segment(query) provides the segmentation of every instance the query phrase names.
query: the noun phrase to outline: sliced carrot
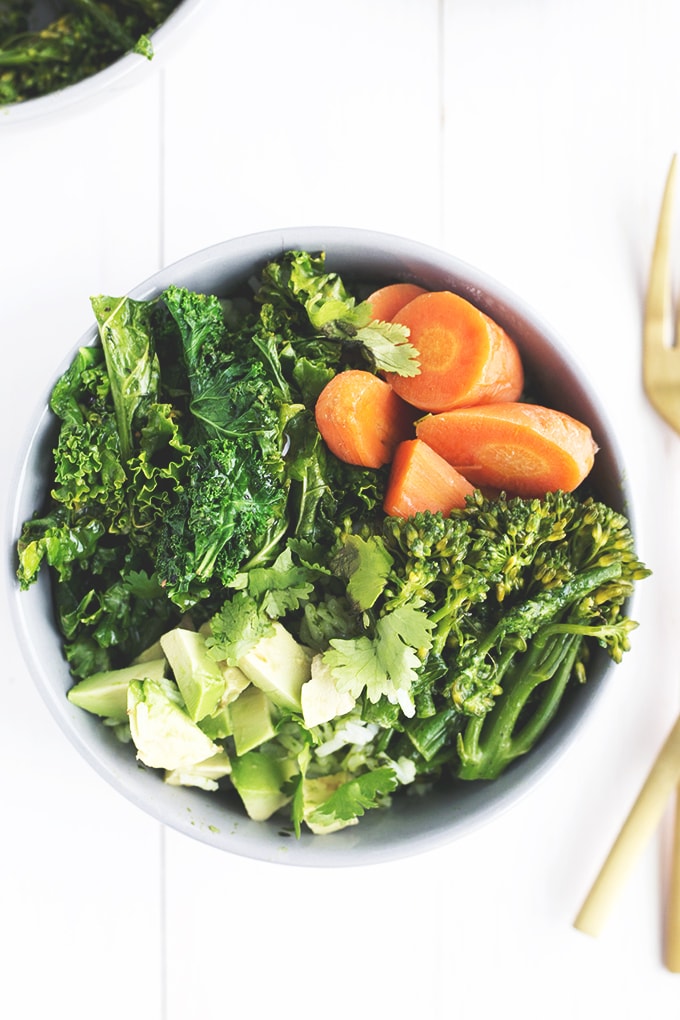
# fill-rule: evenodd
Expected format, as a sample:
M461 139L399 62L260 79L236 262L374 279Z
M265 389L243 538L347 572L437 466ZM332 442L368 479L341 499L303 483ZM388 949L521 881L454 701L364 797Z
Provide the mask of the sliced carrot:
M378 468L390 462L398 443L414 434L414 410L403 401L383 379L367 371L359 370L347 370L336 375L326 384L317 401L315 409L316 423L322 437L333 454L345 462L363 467Z
M391 516L408 517L418 512L428 510L448 515L453 508L464 508L466 496L474 492L474 486L435 451L418 438L401 442L395 451L383 505L384 512Z
M458 409L425 416L416 423L416 435L429 445L476 486L490 486L513 494L527 497L540 496L555 490L571 491L581 483L591 470L597 448L590 430L585 424L562 412L537 405L512 402Z
M426 293L426 289L415 284L402 282L387 285L377 290L370 295L367 300L371 305L374 319L390 322L396 313L417 296Z
M409 342L417 349L421 369L417 375L406 377L393 374L386 376L397 393L407 401L420 409L433 412L445 411L456 407L518 399L522 391L524 380L521 359L515 343L501 327L467 300L449 291L427 292L415 298L393 316L393 320L409 328Z

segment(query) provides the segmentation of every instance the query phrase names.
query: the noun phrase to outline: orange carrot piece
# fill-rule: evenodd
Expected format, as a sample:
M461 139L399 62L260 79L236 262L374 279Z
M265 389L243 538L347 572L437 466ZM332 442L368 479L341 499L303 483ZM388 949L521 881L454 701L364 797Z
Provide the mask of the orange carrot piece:
M453 508L464 508L466 496L474 492L474 486L435 451L419 438L401 442L395 451L383 505L384 512L391 516L408 517L418 512L428 510L434 512L440 511L447 516Z
M475 486L490 486L514 495L529 497L540 496L555 490L572 491L583 481L592 468L597 447L587 425L560 411L536 405L514 402L463 408L422 417L416 424L416 435L454 466Z
M389 463L399 442L414 434L414 410L407 405L382 378L364 370L348 370L339 373L326 384L317 401L315 409L316 423L322 437L333 454L345 462L358 466L377 468Z
M387 285L373 292L367 300L371 304L373 317L378 320L389 322L404 306L416 297L427 292L424 288L412 283L401 282Z
M464 298L449 291L436 291L417 296L392 317L394 321L409 328L409 341L419 354L420 370L417 375L405 377L394 374L386 376L397 393L410 403L422 410L436 412L483 403L517 400L521 394L524 382L523 368L518 350L514 342L500 326Z

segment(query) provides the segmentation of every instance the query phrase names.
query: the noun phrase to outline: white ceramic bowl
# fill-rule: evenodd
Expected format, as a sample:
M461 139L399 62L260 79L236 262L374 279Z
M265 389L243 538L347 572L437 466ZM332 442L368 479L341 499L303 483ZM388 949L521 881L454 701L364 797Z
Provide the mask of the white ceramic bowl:
M553 726L530 754L514 763L494 782L474 782L419 798L397 798L390 810L368 812L357 825L326 836L304 833L299 840L282 830L276 822L250 822L234 796L166 785L158 773L138 767L131 745L121 745L97 718L70 704L65 695L72 683L53 618L48 579L45 573L27 592L19 592L12 562L12 607L30 672L58 724L88 762L119 792L161 822L216 847L256 859L303 866L339 866L371 863L411 855L455 839L510 806L544 774L569 743L602 688L611 662L600 648L594 653L588 683L566 694ZM326 250L329 268L374 283L408 279L430 289L456 290L494 318L516 339L527 367L535 376L544 400L589 424L600 447L591 478L601 499L629 514L621 460L597 401L557 336L518 297L479 271L448 254L409 240L364 230L315 227L266 232L230 240L191 255L150 278L130 293L133 298L149 299L171 283L223 295L258 271L266 261L289 249ZM54 430L45 394L18 467L13 507L11 545L15 544L22 523L41 504ZM95 325L55 367L54 380L68 366L77 346L96 342Z
M142 75L148 72L162 56L170 45L186 28L189 19L193 16L204 0L182 0L174 11L150 36L155 56L150 61L140 54L128 53L109 66L81 81L54 92L18 103L0 107L0 128L5 124L22 124L40 118L51 118L77 105L94 101L131 85Z

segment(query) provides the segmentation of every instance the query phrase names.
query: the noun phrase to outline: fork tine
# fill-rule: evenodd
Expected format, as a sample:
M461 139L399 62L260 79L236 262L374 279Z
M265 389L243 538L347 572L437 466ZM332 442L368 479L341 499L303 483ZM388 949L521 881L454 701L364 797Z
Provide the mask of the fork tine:
M670 258L670 252L677 157L674 153L669 168L664 189L651 264L645 307L643 335L645 351L645 373L655 366L653 352L666 346L667 335L672 318L672 296Z

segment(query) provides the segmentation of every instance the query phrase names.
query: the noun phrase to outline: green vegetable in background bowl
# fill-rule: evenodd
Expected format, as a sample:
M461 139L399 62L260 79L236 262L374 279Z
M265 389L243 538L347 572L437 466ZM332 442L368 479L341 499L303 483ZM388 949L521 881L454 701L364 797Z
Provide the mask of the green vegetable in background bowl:
M93 298L100 344L82 347L52 390L50 405L59 423L49 498L40 514L24 523L18 547L20 584L29 589L45 563L53 574L57 620L74 684L67 693L71 703L102 718L145 766L162 770L166 783L210 791L235 790L253 821L276 816L296 833L330 834L355 823L370 809L390 808L393 798L441 787L453 802L466 780L495 780L537 744L555 718L567 688L587 679L593 644L619 662L635 625L624 612L636 581L648 573L635 554L628 518L584 488L530 499L475 491L461 508L397 518L382 511L389 468L354 467L330 453L315 424L314 404L329 380L345 369L415 371L407 333L367 316L364 282L352 284L327 268L323 254L291 249L260 265L259 272L225 298L170 284L150 299Z
M0 106L19 103L56 92L86 79L113 64L129 52L150 60L154 54L150 35L180 6L180 0L53 0L0 0Z

